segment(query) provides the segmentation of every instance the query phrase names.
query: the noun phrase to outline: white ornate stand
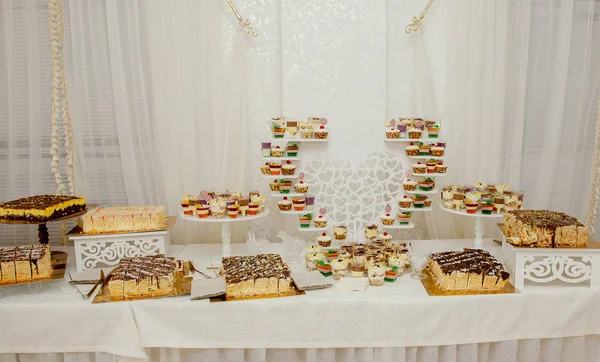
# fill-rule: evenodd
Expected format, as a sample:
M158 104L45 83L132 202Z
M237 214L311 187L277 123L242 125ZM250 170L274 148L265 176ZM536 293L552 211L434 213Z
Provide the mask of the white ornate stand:
M463 209L459 211L452 209L446 209L440 203L439 208L443 211L458 215L464 216L475 217L476 219L474 231L475 238L474 239L474 244L477 248L483 246L483 236L484 232L483 219L486 218L502 218L503 214L494 213L490 214L483 214L480 209L474 214L469 214Z
M502 249L506 266L511 274L512 282L517 289L522 289L525 285L525 280L541 284L557 280L571 284L589 283L591 289L600 289L600 244L590 239L588 243L589 248L526 248L516 247L506 242L503 232L503 224L498 224L499 228L502 233Z
M197 222L210 223L221 223L221 240L223 245L222 248L222 256L231 256L231 231L230 224L236 222L251 221L255 220L260 219L269 215L269 209L265 207L265 210L257 215L247 216L239 216L236 218L230 218L226 216L223 218L215 218L209 217L204 219L192 216L184 215L182 211L179 216L184 220Z
M74 242L76 264L78 272L99 267L113 266L117 265L122 258L149 255L160 253L166 254L167 238L167 230L159 231L132 233L111 234L85 235L69 234L69 239Z

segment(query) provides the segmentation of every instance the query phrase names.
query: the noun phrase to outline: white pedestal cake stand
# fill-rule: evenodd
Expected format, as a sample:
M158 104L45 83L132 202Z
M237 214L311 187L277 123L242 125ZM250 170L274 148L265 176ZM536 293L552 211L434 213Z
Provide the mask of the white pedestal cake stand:
M464 208L458 211L455 209L445 209L441 203L438 207L443 211L458 215L464 216L475 217L476 219L474 232L475 236L474 243L475 246L480 247L483 245L483 236L484 232L483 221L484 218L502 218L504 214L500 213L484 214L479 210L474 214L468 214Z
M251 221L255 220L260 219L269 215L269 209L266 207L264 211L256 215L246 216L239 216L236 218L230 218L226 215L225 217L221 218L214 218L210 216L207 218L202 219L195 216L184 215L182 210L179 216L184 220L197 222L208 223L220 223L221 225L222 256L231 256L231 231L230 224L236 222Z

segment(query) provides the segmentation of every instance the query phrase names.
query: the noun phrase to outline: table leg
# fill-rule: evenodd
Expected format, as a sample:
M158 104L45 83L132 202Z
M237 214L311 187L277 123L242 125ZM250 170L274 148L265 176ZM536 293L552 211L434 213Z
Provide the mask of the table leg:
M475 228L475 232L474 230L475 235L474 244L475 246L480 247L483 245L483 237L484 231L483 222L483 218L480 217L476 217Z
M48 244L49 240L49 235L47 226L44 222L44 224L39 224L38 229L38 234L39 242L42 244Z
M230 224L228 223L223 223L222 226L221 234L222 242L222 256L226 257L231 255L231 231Z

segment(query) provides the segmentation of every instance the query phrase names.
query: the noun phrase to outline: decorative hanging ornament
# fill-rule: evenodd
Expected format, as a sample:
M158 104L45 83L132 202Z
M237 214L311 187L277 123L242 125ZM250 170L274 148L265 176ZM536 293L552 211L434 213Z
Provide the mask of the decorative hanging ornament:
M408 178L412 177L413 173L412 175L412 171L408 170L405 174L407 178Z
M319 212L321 215L325 215L326 211L326 209L324 208L320 208Z
M396 124L396 121L397 120L393 119L390 121L390 124L393 128Z
M299 178L302 182L304 180L305 176L304 172L302 172L299 174Z
M388 203L385 207L385 209L386 213L392 212L391 211L391 207Z
M320 121L323 126L327 124L327 119L325 118L321 118Z

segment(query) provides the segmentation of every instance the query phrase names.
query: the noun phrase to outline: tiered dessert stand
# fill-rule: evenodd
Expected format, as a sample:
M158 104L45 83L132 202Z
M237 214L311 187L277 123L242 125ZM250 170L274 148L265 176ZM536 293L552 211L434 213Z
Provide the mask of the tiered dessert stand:
M179 216L184 220L203 223L216 223L221 224L222 256L231 256L231 223L257 220L266 217L269 213L269 209L265 208L264 210L256 215L239 216L235 218L230 218L226 216L222 218L206 217L208 218L200 218L196 216L185 215L182 210Z
M481 247L483 244L483 236L484 232L483 219L488 218L503 218L503 213L492 212L492 214L483 214L480 209L475 212L477 213L471 214L467 213L465 209L458 210L454 209L448 209L440 204L439 206L441 210L457 215L464 216L473 217L477 218L475 220L474 236L475 234L474 243L475 247Z
M299 130L295 137L290 137L286 131L285 137L276 138L273 134L270 141L281 142L316 143L326 143L329 139L318 139L312 138L310 139L300 138L300 132ZM295 175L264 175L264 180L304 180L304 172L300 172L296 169ZM290 157L290 156L277 157L267 156L262 156L262 162L281 161L281 162L292 161L299 161L302 159L297 156ZM296 197L305 197L307 194L294 192L291 191L287 193L283 193L274 191L269 192L271 196L278 199L285 197L291 198ZM297 211L293 210L293 205L291 211L283 211L278 208L279 212L284 215L300 215L314 213L316 207L314 204L312 209L307 209L305 204L305 209L301 211ZM315 227L305 228L297 227L299 231L318 231L324 229ZM327 122L326 119L322 118L321 121L324 126ZM284 149L284 155L288 152Z
M417 142L439 142L443 139L440 137L441 131L436 138L423 137L416 139L410 139L406 131L406 137L400 138L389 138L385 137L385 142L399 142L404 143ZM434 209L430 206L421 208L414 207L408 208L400 208L397 204L399 200L395 200L396 205L394 207L395 210L402 212L430 212ZM403 190L404 194L400 195L401 199L405 195L409 196L418 194L421 195L431 195L439 193L435 187L431 190L426 191L420 190L417 184L417 189L413 191L409 191ZM442 177L446 175L446 173L434 173L414 174L411 170L405 175L408 177L428 177L434 179L438 177ZM443 160L444 156L433 156L425 155L411 156L405 155L412 160ZM405 225L400 225L396 224L392 225L383 225L383 228L388 229L411 229L415 227L414 223L412 221ZM395 123L397 121L393 120L390 122L392 127L400 127L400 125ZM437 230L434 222L434 228L437 238Z

